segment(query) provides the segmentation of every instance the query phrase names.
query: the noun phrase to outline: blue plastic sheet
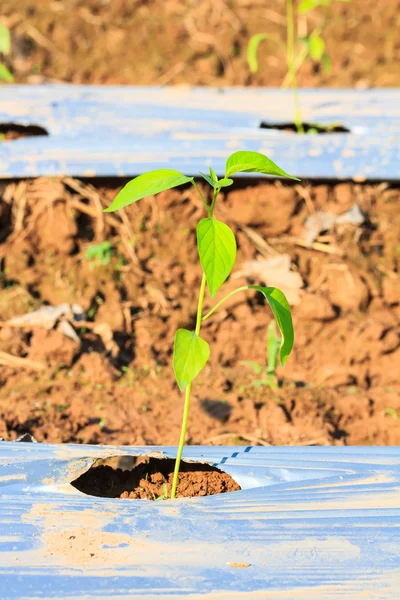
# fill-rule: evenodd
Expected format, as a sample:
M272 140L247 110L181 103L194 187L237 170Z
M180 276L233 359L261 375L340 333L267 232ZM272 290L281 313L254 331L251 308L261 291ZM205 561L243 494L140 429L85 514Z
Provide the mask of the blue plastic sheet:
M189 175L196 175L210 165L219 175L223 175L226 157L235 150L244 149L263 152L288 172L301 178L372 180L400 180L400 90L301 90L300 97L304 122L326 125L338 123L350 132L314 135L262 128L262 124L281 125L293 121L293 98L290 90L260 89L161 88L57 85L26 86L15 85L2 87L0 101L0 124L35 125L43 128L50 135L13 140L0 144L0 177L70 176L133 176L154 168L175 168Z
M1 600L130 598L251 599L398 599L400 595L400 546L398 533L400 522L400 448L186 447L184 459L208 462L228 472L242 487L242 491L210 497L157 502L89 497L69 484L99 459L123 455L175 456L175 448L141 448L31 444L0 442L0 596Z

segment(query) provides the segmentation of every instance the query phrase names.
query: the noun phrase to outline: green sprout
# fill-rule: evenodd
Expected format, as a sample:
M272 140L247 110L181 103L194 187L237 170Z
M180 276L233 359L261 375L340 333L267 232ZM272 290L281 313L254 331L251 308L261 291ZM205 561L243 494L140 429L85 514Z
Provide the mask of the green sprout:
M211 187L210 199L204 196L193 177L188 177L175 170L161 169L145 173L130 181L117 195L111 205L104 211L111 212L123 208L145 197L188 183L193 185L201 200L207 216L198 222L196 229L198 250L202 273L194 332L180 327L175 334L173 357L173 367L177 383L181 391L185 393L181 432L175 465L171 494L171 498L175 498L177 489L180 465L187 430L192 383L206 365L210 356L210 347L207 341L200 337L201 326L224 302L234 294L247 290L257 290L264 296L271 308L282 336L279 351L281 364L284 365L292 349L294 341L293 327L289 304L283 293L278 288L247 285L232 291L216 303L210 311L203 315L203 304L207 286L211 298L215 297L219 289L231 273L236 257L236 241L234 233L228 225L214 218L214 212L218 195L222 188L228 187L233 184L232 176L240 172L264 174L294 179L263 154L247 151L234 152L227 160L224 178L220 179L210 167L210 175L200 174Z
M294 106L294 123L299 134L304 132L297 78L297 73L306 60L311 59L314 63L322 65L325 72L331 71L331 62L326 50L326 45L322 33L327 20L326 15L321 25L312 30L309 35L300 37L297 32L296 23L296 17L301 14L305 14L318 7L328 7L334 0L302 0L295 9L295 0L286 0L286 13L287 27L286 46L273 36L263 33L257 33L250 38L247 50L247 57L250 70L254 75L258 70L258 61L257 56L259 45L264 41L269 40L282 47L286 55L287 73L280 87L285 88L291 86L293 94ZM318 131L317 127L312 127L307 132L314 133ZM337 0L343 2L350 2L353 0Z
M279 386L278 380L276 372L279 360L279 353L282 341L276 329L276 325L275 321L271 321L267 330L267 366L265 367L257 363L250 361L242 361L242 364L251 368L256 375L260 375L260 377L252 382L253 387L258 388L266 386L276 390Z
M0 23L0 80L4 81L8 83L12 83L15 79L5 64L1 60L1 56L6 57L9 55L11 47L11 38L9 29L4 24Z
M154 499L158 501L160 500L164 500L168 499L168 492L167 485L164 483L162 487L163 491L162 495L159 496Z
M96 264L104 266L108 265L110 263L113 252L112 246L109 241L105 241L99 244L94 244L90 246L86 249L85 258L90 261L90 268L94 268Z
M395 409L391 408L387 408L384 412L385 415L389 415L391 416L393 420L397 421L399 418L398 412Z

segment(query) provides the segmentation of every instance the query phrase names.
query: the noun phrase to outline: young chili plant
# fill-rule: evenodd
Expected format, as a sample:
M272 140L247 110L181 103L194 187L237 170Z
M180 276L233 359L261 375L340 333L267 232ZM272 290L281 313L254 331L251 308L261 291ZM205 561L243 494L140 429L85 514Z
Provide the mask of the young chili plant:
M276 323L272 320L269 325L267 331L267 350L266 354L267 358L267 363L266 367L252 361L242 361L241 364L250 367L256 375L261 376L252 382L253 387L258 388L265 386L275 389L279 388L279 384L276 372L279 359L279 352L281 345L281 338L276 331Z
M202 323L206 320L232 295L247 290L256 290L263 294L271 308L281 333L280 360L283 366L292 350L294 339L292 320L289 305L283 293L278 288L249 285L238 288L225 296L207 313L203 315L203 304L207 286L212 299L230 274L236 260L236 244L235 235L228 225L218 220L214 216L218 194L221 190L233 184L232 176L240 172L250 172L297 179L289 175L263 154L247 151L237 151L227 159L224 177L220 180L210 167L210 175L199 173L211 187L212 193L207 201L193 177L188 177L175 170L161 169L145 173L132 180L119 192L106 212L116 211L147 196L156 194L181 185L191 183L195 188L203 204L206 216L198 222L196 229L198 253L202 270L202 276L198 299L196 322L194 331L182 328L177 330L174 343L173 366L177 383L180 389L185 395L181 432L174 472L171 494L171 499L176 496L180 465L186 434L189 412L192 382L206 365L210 355L209 343L200 336Z
M298 3L294 0L286 0L286 46L275 37L262 32L252 36L248 44L247 53L248 64L252 73L256 73L258 69L257 53L259 45L264 41L271 41L283 47L286 56L287 72L281 86L283 88L292 87L294 106L294 123L299 133L304 133L304 131L297 79L297 74L301 66L309 59L323 67L327 73L331 68L331 62L326 50L326 46L322 34L328 18L324 15L319 26L315 27L308 35L300 36L296 25L299 15L305 14L317 8L327 9L335 0L303 0ZM313 127L308 130L309 133L317 133L318 127ZM337 0L343 2L350 2L353 0Z

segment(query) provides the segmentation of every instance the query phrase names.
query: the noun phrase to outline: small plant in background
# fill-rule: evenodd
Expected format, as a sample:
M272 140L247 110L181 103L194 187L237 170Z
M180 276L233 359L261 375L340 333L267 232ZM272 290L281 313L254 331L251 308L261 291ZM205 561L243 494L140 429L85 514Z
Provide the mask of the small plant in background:
M168 492L167 485L164 483L162 487L163 491L163 493L158 497L154 499L156 500L164 500L168 499Z
M319 7L328 7L334 1L349 2L353 0L302 0L296 8L295 0L286 0L286 8L287 30L286 46L276 38L264 33L260 33L253 35L249 42L247 52L248 64L252 73L256 73L258 69L257 53L260 43L266 40L270 40L279 45L284 49L286 55L287 71L281 87L286 88L291 86L293 92L294 106L294 123L299 133L304 133L303 123L298 90L297 74L302 65L310 58L317 64L321 64L325 71L329 72L331 68L331 62L326 50L326 46L322 34L327 20L326 15L320 26L312 30L308 35L300 36L296 24L299 16ZM307 133L315 133L318 129L310 128Z
M4 24L0 23L0 81L4 81L10 83L14 82L14 77L1 59L2 57L6 57L9 55L11 47L11 38L9 30Z
M391 408L387 408L386 410L385 408L384 414L387 415L391 416L393 420L397 421L399 418L398 412L395 409Z
M185 184L191 183L199 195L207 216L199 221L196 228L198 253L202 270L202 274L197 307L195 330L178 329L175 336L173 358L173 366L177 383L180 389L185 395L181 432L174 472L171 494L171 499L176 496L180 465L187 429L192 383L208 362L210 351L209 343L200 336L201 326L224 302L234 294L247 290L256 290L263 294L270 306L277 322L282 336L279 343L280 362L284 365L292 349L294 340L292 320L289 305L283 293L278 288L249 285L238 288L225 296L207 313L203 315L203 304L207 286L211 297L214 298L221 286L231 273L236 257L236 242L234 233L229 226L213 217L217 199L221 189L233 185L232 176L241 172L266 174L294 179L264 155L256 152L237 151L227 159L224 177L220 180L210 167L209 175L199 173L211 188L211 194L209 199L204 196L193 177L188 177L175 170L160 169L142 174L131 181L119 192L106 212L114 211L125 207L145 197Z
M275 321L271 321L267 329L267 366L265 367L257 363L250 361L243 361L240 363L250 367L256 375L260 375L262 376L252 382L253 387L258 388L265 386L275 389L279 388L279 384L276 372L279 360L279 351L281 346L282 340L277 331Z
M97 265L105 266L110 264L111 259L113 252L112 246L109 241L105 241L99 244L95 244L90 246L86 249L85 258L90 261L90 268L93 269Z

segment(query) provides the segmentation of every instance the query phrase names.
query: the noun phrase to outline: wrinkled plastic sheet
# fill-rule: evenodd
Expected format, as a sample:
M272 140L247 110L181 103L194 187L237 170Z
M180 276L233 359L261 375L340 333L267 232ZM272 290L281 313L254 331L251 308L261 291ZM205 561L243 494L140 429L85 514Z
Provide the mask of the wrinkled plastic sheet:
M1 91L0 123L39 127L49 135L12 140L0 145L0 178L48 176L105 177L131 177L151 169L170 168L195 176L209 165L222 177L227 156L238 149L263 152L288 172L300 178L372 180L400 180L400 89L353 90L325 89L300 91L303 121L326 126L336 122L349 131L319 135L301 134L264 127L293 123L293 96L291 90L264 88L220 88L93 86L60 84L32 86L22 85L4 86Z
M332 599L399 598L400 582L400 448L284 447L186 447L183 458L209 463L229 473L242 487L241 491L209 497L158 502L89 497L69 484L98 460L115 456L140 456L175 457L175 448L143 447L139 448L32 444L0 442L0 598L6 600L82 598L87 599L135 598L282 599L328 600Z

